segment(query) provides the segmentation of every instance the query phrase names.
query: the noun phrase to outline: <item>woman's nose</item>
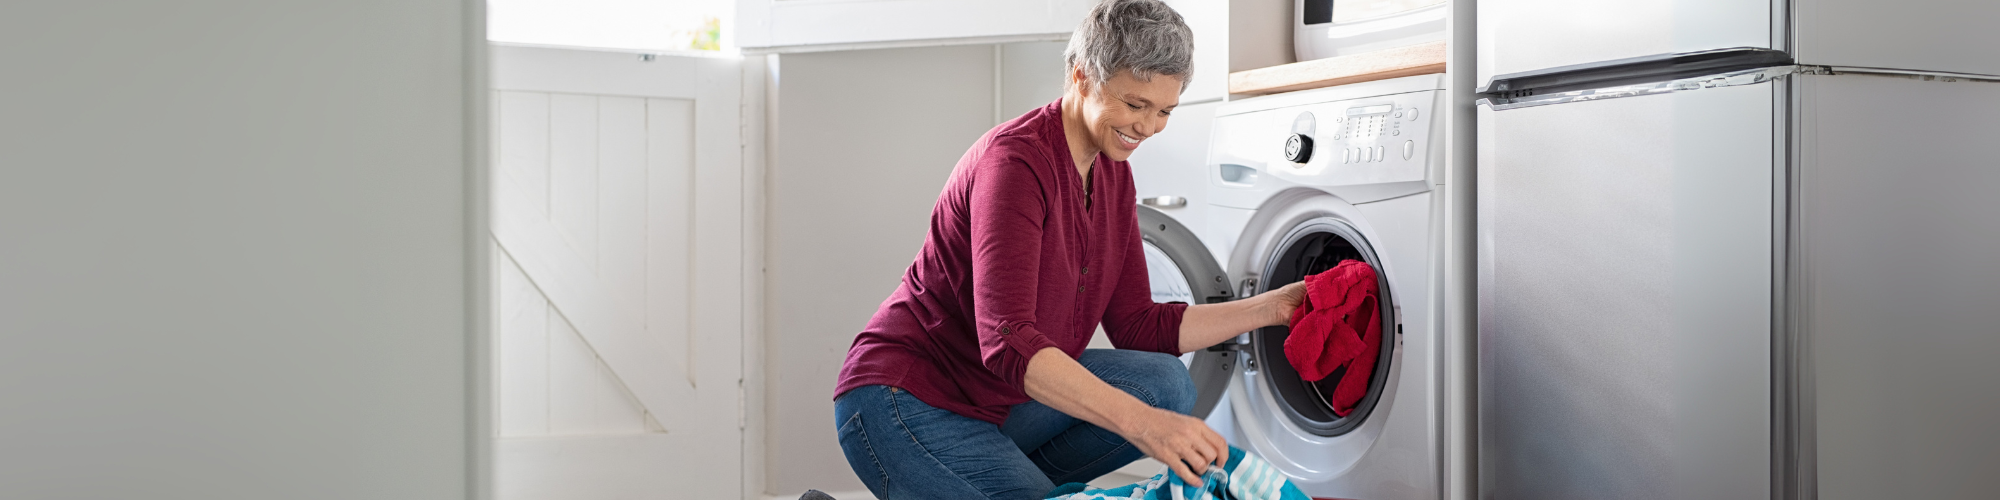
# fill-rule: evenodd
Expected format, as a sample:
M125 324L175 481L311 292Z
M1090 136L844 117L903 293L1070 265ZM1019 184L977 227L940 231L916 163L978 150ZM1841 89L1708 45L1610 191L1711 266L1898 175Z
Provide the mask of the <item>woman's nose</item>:
M1160 116L1155 116L1140 120L1135 128L1137 132L1148 137L1163 131L1167 124L1168 118Z

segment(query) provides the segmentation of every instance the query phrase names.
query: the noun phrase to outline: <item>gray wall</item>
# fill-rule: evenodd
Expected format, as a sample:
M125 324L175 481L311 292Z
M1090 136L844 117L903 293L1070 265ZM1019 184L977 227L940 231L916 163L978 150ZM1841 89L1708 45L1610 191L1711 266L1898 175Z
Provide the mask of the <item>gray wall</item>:
M841 455L834 433L831 398L836 376L853 337L894 289L922 244L932 206L955 163L970 144L994 125L997 107L1005 120L1059 97L1061 86L1060 44L1051 52L1043 43L1003 47L1003 74L1002 92L996 92L994 46L986 45L796 54L779 57L775 144L767 181L766 339L769 491L785 497L810 488L832 491L863 489ZM1042 65L1024 64L1036 57L1053 57Z
M297 499L438 499L467 497L470 471L468 355L477 312L466 270L479 263L468 246L469 121L467 91L474 86L480 2L425 0L386 2L74 2L29 0L0 3L0 57L8 77L0 110L0 382L0 498Z

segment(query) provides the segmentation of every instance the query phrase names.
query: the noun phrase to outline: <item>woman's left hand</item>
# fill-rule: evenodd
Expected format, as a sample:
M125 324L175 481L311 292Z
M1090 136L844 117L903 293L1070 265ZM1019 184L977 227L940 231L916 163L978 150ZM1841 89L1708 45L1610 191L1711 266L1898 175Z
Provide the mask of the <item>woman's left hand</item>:
M1300 281L1284 286L1279 289L1266 292L1261 296L1268 297L1270 314L1267 324L1273 326L1288 325L1292 314L1303 302L1305 297L1304 281Z

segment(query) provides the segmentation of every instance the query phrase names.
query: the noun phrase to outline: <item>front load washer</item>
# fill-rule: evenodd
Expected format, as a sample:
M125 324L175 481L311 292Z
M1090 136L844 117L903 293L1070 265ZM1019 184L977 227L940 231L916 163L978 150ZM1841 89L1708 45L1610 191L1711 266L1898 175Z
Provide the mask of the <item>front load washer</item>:
M1316 383L1303 381L1282 354L1287 327L1266 327L1190 356L1190 367L1201 396L1196 410L1235 445L1263 457L1312 497L1368 500L1438 498L1441 493L1439 344L1442 222L1443 120L1432 120L1444 100L1441 75L1424 75L1232 101L1219 107L1209 141L1206 232L1198 235L1143 205L1139 214L1155 300L1212 303L1246 297L1298 281L1350 258L1365 261L1378 269L1384 341L1366 396L1348 416L1334 415L1327 398L1337 377Z

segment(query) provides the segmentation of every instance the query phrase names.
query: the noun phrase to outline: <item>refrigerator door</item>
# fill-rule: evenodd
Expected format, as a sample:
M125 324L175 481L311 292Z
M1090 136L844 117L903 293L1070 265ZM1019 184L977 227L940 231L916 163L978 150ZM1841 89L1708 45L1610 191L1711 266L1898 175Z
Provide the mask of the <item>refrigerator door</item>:
M1780 8L1783 0L1481 0L1477 6L1477 81L1483 84L1498 75L1646 56L1745 47L1784 50L1783 35L1773 28L1774 12Z
M1759 78L1758 83L1498 110L1483 105L1478 112L1478 379L1481 495L1499 499L1594 499L1762 498L1770 493L1773 210L1776 85Z
M1801 64L1991 75L2000 75L2000 57L1995 56L1996 48L2000 48L2000 31L1992 26L2000 17L2000 0L1795 0L1796 34L1795 57Z
M1805 466L1807 487L1815 485L1820 499L1920 498L1939 499L1992 498L2000 489L2000 435L1992 421L2000 412L2000 327L1995 312L2000 303L2000 223L1991 201L2000 188L2000 162L1994 153L1994 132L2000 129L2000 84L1878 76L1799 76L1802 162L1796 179L1795 268L1790 299L1803 354L1805 423L1800 425L1807 458L1817 448L1817 481Z

